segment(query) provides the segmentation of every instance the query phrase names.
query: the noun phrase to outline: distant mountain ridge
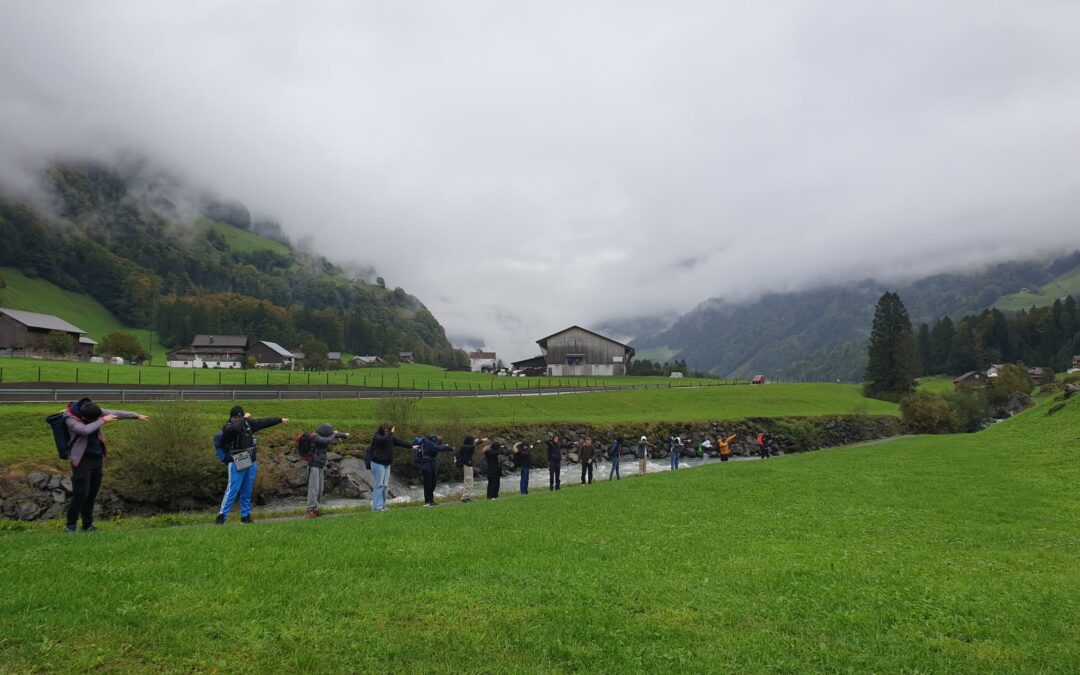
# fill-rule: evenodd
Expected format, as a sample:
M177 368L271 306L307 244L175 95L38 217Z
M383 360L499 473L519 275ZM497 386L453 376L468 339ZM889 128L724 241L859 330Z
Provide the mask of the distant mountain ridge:
M294 346L313 339L326 343L331 350L380 355L412 350L430 362L460 360L440 324L421 302L400 288L387 289L372 269L364 270L364 278L346 272L323 257L292 248L277 222L253 219L243 203L193 192L173 176L136 165L120 167L91 162L70 162L51 165L44 181L57 206L54 213L0 194L0 267L16 268L28 276L44 278L61 288L91 295L128 327L157 330L166 347L185 346L196 333L237 333Z
M632 341L639 351L662 350L686 361L691 368L733 378L747 378L759 373L786 380L834 380L861 382L866 367L866 343L875 304L884 291L897 291L915 323L930 322L943 316L957 317L986 310L1005 297L1015 310L1017 298L1029 297L1044 305L1056 299L1033 292L1046 287L1069 289L1074 278L1080 279L1080 250L1052 260L1015 261L996 264L978 272L939 274L903 284L887 284L870 280L791 293L768 293L752 303L734 304L715 299L705 301L657 335Z

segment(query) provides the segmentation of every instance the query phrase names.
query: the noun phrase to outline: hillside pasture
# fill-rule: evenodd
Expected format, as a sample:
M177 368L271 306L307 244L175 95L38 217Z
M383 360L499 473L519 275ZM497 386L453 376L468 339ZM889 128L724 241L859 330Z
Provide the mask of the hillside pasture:
M354 514L315 520L142 529L104 523L99 534L64 536L53 530L1 534L5 565L0 565L0 662L11 671L155 670L159 671L630 672L785 671L1005 673L1080 671L1080 557L1080 507L1075 432L1080 426L1080 402L1072 401L1052 417L1043 405L979 434L912 438L756 462L738 462L472 504ZM59 593L57 579L73 580Z

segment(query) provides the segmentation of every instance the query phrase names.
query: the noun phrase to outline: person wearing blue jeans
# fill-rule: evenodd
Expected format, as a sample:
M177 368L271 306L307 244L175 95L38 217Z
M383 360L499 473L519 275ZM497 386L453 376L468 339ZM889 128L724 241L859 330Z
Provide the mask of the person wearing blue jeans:
M670 462L670 467L673 471L679 468L679 462L682 446L682 440L680 436L676 435L672 435L669 440Z
M528 495L529 479L529 475L531 467L531 445L523 440L514 445L512 449L514 462L519 469L520 473L520 480L519 491L521 495Z
M611 462L611 468L609 474L609 480L616 478L621 480L620 463L622 447L624 440L622 436L617 436L609 450L609 458Z
M372 512L386 511L386 503L393 453L395 447L418 449L418 446L397 439L394 435L395 427L387 422L380 425L373 438L370 447L370 460L373 477L374 489L372 500Z
M235 501L240 498L241 522L248 524L252 522L251 513L251 502L253 487L257 471L257 463L256 459L257 443L255 432L279 424L288 424L288 418L272 417L255 419L240 406L236 405L230 410L230 420L222 429L221 445L224 450L229 468L229 480L219 513L214 522L220 525L225 523ZM250 464L241 469L237 469L236 460L243 460L243 453L247 454Z

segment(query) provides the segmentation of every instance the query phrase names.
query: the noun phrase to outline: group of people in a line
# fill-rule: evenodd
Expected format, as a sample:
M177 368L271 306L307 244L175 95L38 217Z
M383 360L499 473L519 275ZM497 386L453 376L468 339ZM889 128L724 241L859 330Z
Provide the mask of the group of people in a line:
M394 425L385 422L377 429L365 453L365 464L372 474L373 490L371 507L374 512L386 511L391 469L396 448L409 449L421 473L425 507L436 506L434 495L440 453L454 453L456 466L463 471L464 483L460 501L470 502L475 485L474 462L479 449L482 472L487 480L487 499L499 499L503 466L500 458L507 457L519 472L519 494L528 495L533 447L546 446L550 491L560 490L563 456L576 452L583 485L591 484L598 451L592 437L573 442L554 435L546 440L518 441L508 447L501 441L467 435L456 449L435 434L410 440L398 439ZM134 412L105 410L87 397L67 405L63 418L72 439L69 454L72 467L73 497L67 513L66 532L74 532L81 516L83 531L95 532L93 506L102 481L106 442L101 428L112 421L126 419L149 420L147 416ZM215 436L214 443L219 459L228 466L228 482L215 522L223 525L238 499L242 523L251 523L252 496L257 471L258 431L277 425L290 423L288 418L276 417L255 418L240 405L232 406L228 421ZM307 508L304 518L313 518L323 515L320 506L324 492L324 473L329 447L350 435L336 430L326 422L309 435ZM616 436L605 452L610 463L608 480L621 480L620 462L625 450L624 436ZM682 453L691 445L683 434L671 433L666 442L672 470L678 470ZM636 449L640 474L646 474L647 462L654 447L645 435L640 437ZM716 449L722 462L729 460L735 435L716 437ZM764 431L756 437L762 459L770 455L771 437ZM696 448L705 458L714 448L711 439L705 439Z

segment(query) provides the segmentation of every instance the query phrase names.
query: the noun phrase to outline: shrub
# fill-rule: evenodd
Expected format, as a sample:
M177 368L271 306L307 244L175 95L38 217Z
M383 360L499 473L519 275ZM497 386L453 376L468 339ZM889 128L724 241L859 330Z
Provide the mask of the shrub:
M954 424L953 431L970 433L981 430L991 420L991 409L989 405L987 396L982 392L975 390L961 391L949 392L944 396L954 414Z
M999 371L997 376L991 380L991 385L987 392L987 397L991 405L998 407L1006 405L1013 393L1030 394L1033 388L1033 383L1026 367L1022 364L1010 364L1002 367Z
M905 427L913 433L928 434L950 433L957 425L955 413L947 400L943 397L925 392L918 392L905 398L901 403L901 411Z
M175 404L168 408L151 411L151 420L146 423L125 422L118 425L116 436L118 442L115 467L111 472L111 487L124 499L139 502L165 504L177 499L190 498L209 501L219 498L227 481L227 473L216 457L209 437L194 408L185 404Z
M65 356L73 352L74 348L74 341L70 333L62 331L50 331L44 339L43 345L46 350L60 356Z

